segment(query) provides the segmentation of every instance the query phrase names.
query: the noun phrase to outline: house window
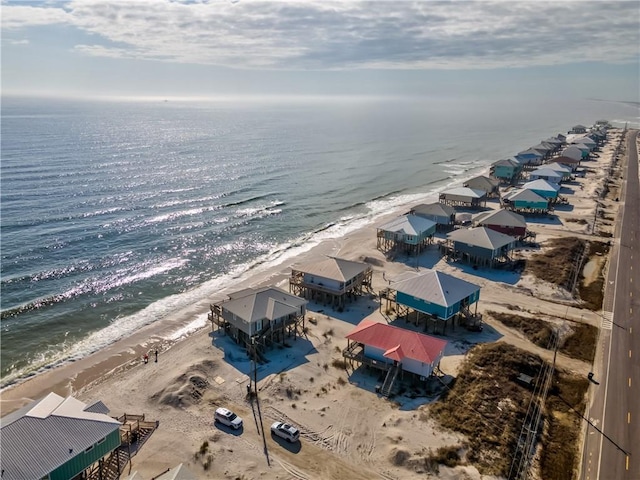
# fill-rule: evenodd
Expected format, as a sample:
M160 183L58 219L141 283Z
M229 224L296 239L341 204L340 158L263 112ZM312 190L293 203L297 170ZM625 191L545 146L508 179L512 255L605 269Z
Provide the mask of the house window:
M106 441L106 437L103 438L97 442L97 445L99 445L105 442Z
M84 452L87 453L91 451L94 447L94 445L89 446L91 447L86 448Z

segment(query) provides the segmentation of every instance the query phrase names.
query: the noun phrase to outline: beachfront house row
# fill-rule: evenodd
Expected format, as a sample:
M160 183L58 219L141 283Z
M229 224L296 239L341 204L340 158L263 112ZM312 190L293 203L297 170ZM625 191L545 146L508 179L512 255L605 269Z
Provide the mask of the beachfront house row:
M529 172L529 179L532 180L542 179L547 181L553 183L559 184L563 179L563 175L559 172L553 169L546 166L544 166Z
M439 196L439 201L446 205L470 208L475 209L485 207L487 195L484 190L474 189L466 187L457 187L459 188L454 188L441 192Z
M388 396L392 391L396 378L407 379L408 376L413 381L424 382L432 375L442 359L447 342L438 338L387 324L364 319L350 332L346 336L348 344L341 354L353 364L354 361L374 368L386 372L384 381L380 388L380 393L384 396Z
M583 125L579 125L573 126L571 130L567 133L574 134L583 134L587 132L587 128Z
M481 320L481 314L477 314L477 304L480 294L480 287L472 283L435 270L427 270L418 274L409 272L392 281L390 285L379 294L381 299L386 299L380 305L381 310L388 315L394 312L400 318L413 322L416 326L423 321L425 332L431 322L435 331L441 324L443 333L449 320L455 324L456 317L460 323L479 324ZM471 313L471 308L475 304L475 311Z
M427 245L431 243L436 230L436 222L423 217L411 214L407 214L396 218L393 220L382 225L377 228L377 249L381 251L387 255L392 256L398 253L419 254Z
M229 335L239 344L249 349L251 345L257 345L263 348L276 342L284 342L286 337L295 337L303 331L307 300L301 298L276 287L264 287L256 289L249 288L230 294L228 299L211 305L208 317L212 324L212 331L215 325Z
M501 199L501 203L504 208L518 213L533 214L546 214L550 211L549 201L548 199L539 195L531 190L521 189L516 189L504 194Z
M436 222L436 230L442 231L445 230L450 230L453 226L455 222L455 216L456 212L454 208L448 205L443 204L439 202L428 204L418 204L411 209L409 213L415 215L428 219L432 221Z
M466 181L463 185L463 187L467 187L476 190L480 190L484 191L489 198L494 197L499 197L500 193L499 190L499 186L500 182L497 179L484 176L478 176Z
M97 478L117 478L109 475L120 475L125 466L120 464L116 450L121 446L120 427L122 423L108 415L109 409L100 401L88 405L72 397L64 398L51 392L47 396L1 418L2 454L0 458L2 473L2 480L23 480L27 479L68 480L78 478L84 478L89 471L93 471Z
M493 163L491 167L490 174L497 179L507 183L511 183L518 179L522 171L523 167L522 163L514 158L509 158L507 159L503 159Z
M499 209L480 213L474 216L472 223L474 227L481 226L516 238L522 240L527 234L527 224L525 218L521 215L509 210Z
M483 266L494 267L511 261L509 254L517 246L517 239L509 235L504 234L486 227L482 226L466 229L461 229L453 231L447 235L446 243L442 245L443 250L449 257L456 261L460 261L477 266Z
M538 179L536 180L530 181L524 184L521 188L530 190L543 197L553 202L554 202L558 199L560 187L558 184L549 182L549 181L542 179Z
M325 256L314 261L292 266L291 275L289 281L289 289L294 295L319 302L328 303L339 308L344 307L345 301L362 295L364 291L370 289L372 276L372 266L366 263L348 260L329 256Z

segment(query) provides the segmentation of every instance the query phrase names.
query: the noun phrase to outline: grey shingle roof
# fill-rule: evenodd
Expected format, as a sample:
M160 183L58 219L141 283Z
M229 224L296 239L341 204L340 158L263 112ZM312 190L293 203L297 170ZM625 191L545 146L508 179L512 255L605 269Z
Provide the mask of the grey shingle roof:
M431 220L415 215L410 214L408 215L404 215L382 225L378 228L381 230L395 232L403 232L410 235L419 235L422 233L427 231L437 224Z
M485 176L479 176L471 179L465 182L464 186L474 189L478 189L490 192L496 188L500 183L497 179L493 179Z
M553 191L558 192L561 187L555 183L549 182L543 179L538 179L525 183L522 188L532 190Z
M87 405L72 397L64 398L53 392L45 397L1 419L2 450L1 467L3 472L2 480L39 479L54 470L120 427L120 422L103 413L94 412L87 409ZM95 402L92 407L99 405Z
M294 266L293 270L329 279L345 282L372 268L366 263L347 260L339 258L327 256L317 261L310 262Z
M539 195L533 191L528 189L520 189L518 190L514 190L504 195L503 194L503 198L512 201L517 200L521 201L536 202L548 202L547 199Z
M419 204L413 207L411 211L417 215L430 215L446 217L450 217L451 215L455 215L456 211L454 207L437 202L429 204Z
M486 192L484 190L468 188L469 187L457 187L442 192L441 195L451 195L462 196L472 198L483 198L486 196Z
M425 272L407 279L392 283L390 287L395 290L427 301L437 305L448 307L470 296L475 292L480 290L480 286L435 270L429 270Z
M495 231L485 227L475 227L475 228L455 230L447 235L448 239L467 244L476 246L490 250L495 250L516 241L514 237Z
M301 307L308 303L306 300L286 292L276 287L266 287L261 289L247 289L230 295L230 299L222 303L223 308L239 317L243 320L249 322L255 322L259 320L266 319L272 320L290 314L294 314L300 311Z
M580 149L574 145L573 145L566 148L561 152L561 156L565 156L576 160L580 160L582 157L582 153Z
M496 225L512 227L526 227L526 222L524 216L508 210L501 209L499 210L495 210L488 212L483 212L476 215L473 220L476 225Z

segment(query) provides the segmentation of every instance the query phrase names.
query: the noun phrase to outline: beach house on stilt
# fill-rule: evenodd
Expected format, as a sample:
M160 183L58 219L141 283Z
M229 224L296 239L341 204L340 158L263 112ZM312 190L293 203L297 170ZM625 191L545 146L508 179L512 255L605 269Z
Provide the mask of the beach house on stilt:
M510 253L516 246L518 240L511 236L499 232L483 226L466 229L459 229L452 232L447 235L446 243L441 247L449 258L455 261L460 261L471 264L475 266L486 266L491 268L511 262Z
M338 308L344 308L345 301L354 299L370 289L372 276L372 268L370 264L327 256L317 260L293 266L289 282L290 292L297 296L325 304L330 304Z
M409 273L398 278L379 294L381 299L380 307L386 315L390 315L394 312L397 317L410 321L416 325L424 323L425 332L431 324L434 332L440 325L443 333L449 320L455 325L456 318L461 324L472 325L480 324L482 316L477 313L477 304L480 294L480 287L472 283L435 270L428 270L419 274ZM475 303L475 311L471 311Z
M341 354L353 365L354 362L362 364L384 373L384 380L379 388L379 393L385 396L389 396L393 390L397 378L419 382L425 382L434 372L438 367L448 343L444 340L395 326L364 319L346 336L348 344Z
M438 202L427 204L419 204L414 206L409 213L415 215L426 218L435 222L436 222L436 230L441 231L447 231L453 228L455 221L455 215L456 213L455 208Z
M399 253L404 253L418 255L431 243L436 230L436 222L423 217L411 214L407 214L399 217L378 227L377 230L377 248L388 256L392 257Z
M120 421L109 416L107 407L100 401L88 405L72 397L64 398L54 393L50 393L45 397L3 417L1 422L2 453L1 457L2 480L46 479L51 480L64 480L93 478L97 479L118 478L123 473L127 459L120 463L117 452L121 444Z
M212 329L216 326L232 337L237 343L249 349L252 344L263 348L276 342L284 343L285 339L291 337L295 338L303 332L307 301L276 287L265 287L257 289L245 289L229 295L228 299L211 305L208 317L212 324Z

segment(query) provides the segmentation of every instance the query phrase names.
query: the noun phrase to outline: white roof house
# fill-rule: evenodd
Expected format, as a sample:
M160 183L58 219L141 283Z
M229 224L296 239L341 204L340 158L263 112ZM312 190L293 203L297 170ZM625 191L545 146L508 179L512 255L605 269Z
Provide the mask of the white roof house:
M563 177L562 173L550 168L546 167L542 167L530 172L529 178L532 180L543 179L554 183L558 183L562 181Z
M409 235L418 236L425 232L435 228L436 224L434 221L417 215L410 214L404 215L390 221L378 227L378 229L390 232L400 233Z

